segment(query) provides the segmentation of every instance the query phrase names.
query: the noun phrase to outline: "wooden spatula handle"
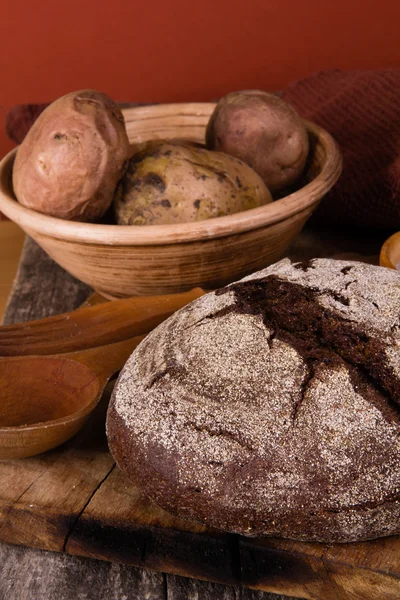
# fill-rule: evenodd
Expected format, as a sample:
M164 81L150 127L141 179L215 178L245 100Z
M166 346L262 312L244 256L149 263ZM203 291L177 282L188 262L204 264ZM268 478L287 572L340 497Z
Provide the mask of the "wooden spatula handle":
M148 333L177 310L206 293L200 288L196 288L186 292L176 294L148 297L137 297L99 304L53 317L25 323L0 327L0 356L36 355L51 354L70 352L113 343L121 340Z

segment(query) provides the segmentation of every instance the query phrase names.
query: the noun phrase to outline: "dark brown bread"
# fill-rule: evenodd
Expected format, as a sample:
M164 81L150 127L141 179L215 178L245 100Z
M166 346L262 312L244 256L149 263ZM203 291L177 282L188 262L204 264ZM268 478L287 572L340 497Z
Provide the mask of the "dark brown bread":
M108 413L107 430L110 449L122 470L153 500L170 512L226 530L252 536L270 535L326 542L349 542L400 533L400 429L399 425L400 381L400 275L394 271L360 263L319 259L303 264L285 260L217 292L206 295L172 316L145 339L128 361L119 378Z

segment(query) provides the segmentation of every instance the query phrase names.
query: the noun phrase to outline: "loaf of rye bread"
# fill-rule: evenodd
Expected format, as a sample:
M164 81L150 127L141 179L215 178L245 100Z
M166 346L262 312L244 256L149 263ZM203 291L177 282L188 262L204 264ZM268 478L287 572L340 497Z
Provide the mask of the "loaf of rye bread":
M395 271L356 262L316 259L306 263L293 263L286 259L232 285L201 297L169 318L142 342L127 362L117 382L107 417L107 432L110 449L120 468L158 505L176 515L199 521L223 530L250 536L278 536L301 540L328 542L349 542L400 533L400 275Z

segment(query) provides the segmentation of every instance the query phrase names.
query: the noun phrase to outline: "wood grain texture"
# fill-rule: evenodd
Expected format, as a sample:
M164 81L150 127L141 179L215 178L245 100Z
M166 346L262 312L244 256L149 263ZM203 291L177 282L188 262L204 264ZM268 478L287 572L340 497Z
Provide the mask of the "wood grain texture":
M90 295L92 291L90 287L78 281L67 273L60 267L35 243L27 236L24 245L16 282L11 291L5 313L4 323L14 323L43 318L64 312L63 306L69 306L73 309L78 308Z
M74 436L83 426L99 402L110 378L121 370L129 357L145 336L136 336L116 343L65 354L38 356L26 356L4 357L0 358L0 395L2 402L2 410L0 416L0 459L11 459L35 456L59 446Z
M32 548L13 548L5 544L0 545L0 595L12 600L64 598L66 578L60 572L67 568L70 578L70 589L76 591L76 598L136 598L167 598L175 600L202 598L232 598L244 600L278 600L281 595L318 600L393 600L400 597L400 538L395 537L357 544L341 545L307 544L274 538L261 540L240 537L212 530L200 525L173 517L146 500L115 466L107 450L103 423L108 400L105 396L84 428L78 435L57 450L24 461L4 461L0 463L0 540L24 545ZM314 233L307 229L297 240L291 252L300 259L339 253L347 255L357 250L375 259L386 233L358 237L326 232ZM44 275L40 269L28 300L31 318L42 314L41 297L36 294ZM18 283L6 318L9 323L26 311L19 306ZM76 307L78 295L76 291L71 298L59 297L59 312ZM21 564L24 577L11 586L10 579L15 572L17 560ZM49 584L43 586L29 574L36 569ZM169 571L166 575L140 570L144 566L150 569ZM51 265L46 277L60 282ZM61 554L39 552L31 547L58 550ZM36 250L34 242L27 242L23 260L30 248ZM127 592L126 581L131 582L133 592ZM102 581L103 589L96 588L97 581ZM183 574L197 579L182 579ZM121 564L111 566L110 560Z
M2 321L9 294L9 290L12 284L17 271L19 259L25 236L24 232L11 221L0 223L0 271L1 275L0 290L0 322ZM1 222L1 214L0 219Z
M268 240L262 228L216 239L209 242L201 240L180 245L171 244L150 246L122 246L115 244L105 249L97 244L80 245L69 241L58 239L49 243L49 238L26 228L27 232L40 244L53 259L70 273L88 284L99 292L115 298L121 298L126 296L167 294L185 291L198 286L209 289L225 285L279 259L286 248L299 232L312 212L307 209L295 217L291 217L281 222L268 226Z
M238 586L227 586L170 575L163 574L119 564L84 558L78 559L67 554L55 554L50 552L0 544L0 598L11 600L180 600L286 600L285 596L244 589Z
M280 258L314 211L321 199L335 183L341 172L341 157L339 149L330 135L315 124L305 122L310 137L310 156L307 167L297 189L283 198L264 206L226 216L189 223L143 226L80 223L58 219L28 209L16 201L11 184L15 150L0 163L0 209L23 228L59 264L71 274L100 292L113 297L174 293L198 286L206 289L222 286ZM205 129L214 106L212 103L184 103L130 108L124 111L129 138L132 143L168 136L204 142Z
M144 297L136 297L117 300L111 303L94 294L77 310L42 319L4 326L0 330L0 357L21 356L30 354L43 355L65 353L107 345L132 337L143 335L148 333L177 310L205 293L201 288L195 288L190 291L178 294Z
M167 600L167 587L164 575L141 569L90 559L78 559L72 556L13 546L0 543L0 598L12 600L149 600Z

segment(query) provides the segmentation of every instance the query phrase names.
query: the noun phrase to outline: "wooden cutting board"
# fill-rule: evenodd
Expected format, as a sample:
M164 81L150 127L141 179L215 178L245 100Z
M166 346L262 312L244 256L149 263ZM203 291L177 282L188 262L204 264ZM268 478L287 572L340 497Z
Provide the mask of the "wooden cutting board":
M74 439L58 449L32 458L0 462L0 541L133 565L225 584L240 585L297 597L320 600L398 600L400 596L400 536L353 544L331 545L276 539L253 539L224 533L173 517L144 498L115 465L108 451L104 430L104 420L111 386L87 425ZM7 313L7 322L26 319L24 311L29 303L32 317L32 296L44 314L33 313L35 317L67 310L81 302L90 290L67 279L63 282L57 270L58 287L52 274L51 294L43 284L38 288L39 269L36 279L32 274L33 263L39 259L31 256L35 249L32 245L30 257L25 258ZM37 297L46 294L51 301L43 312L44 298ZM303 236L297 245L301 248L307 238ZM65 306L66 288L70 305Z

